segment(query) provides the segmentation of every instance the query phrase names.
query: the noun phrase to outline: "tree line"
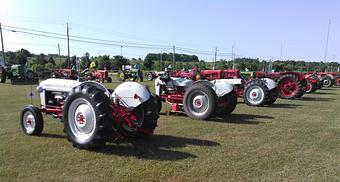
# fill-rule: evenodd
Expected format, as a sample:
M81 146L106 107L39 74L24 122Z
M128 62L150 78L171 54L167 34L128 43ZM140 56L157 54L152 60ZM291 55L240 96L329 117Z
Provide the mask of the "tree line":
M95 56L91 56L87 51L82 57L72 56L69 60L67 56L60 56L56 54L38 54L38 55L31 53L26 49L22 49L15 52L11 51L5 52L6 64L10 65L15 64L26 64L35 71L40 71L74 67L78 59L80 62L80 69L88 68L91 62L95 62L97 69L118 70L122 69L122 65L132 64L140 64L144 70L160 70L160 61L162 58L162 68L172 67L173 53L148 53L144 59L140 58L133 58L129 59L119 55L111 56L107 55ZM234 68L243 71L247 70L252 71L268 71L269 69L275 71L301 71L305 72L314 71L338 71L340 68L340 64L336 62L308 62L300 60L286 60L284 61L280 60L270 61L251 58L237 58L233 60L229 60L221 59L215 62L207 62L204 60L199 60L196 55L178 54L176 52L175 57L176 62L175 69L190 69L195 66L197 66L202 69L230 69Z

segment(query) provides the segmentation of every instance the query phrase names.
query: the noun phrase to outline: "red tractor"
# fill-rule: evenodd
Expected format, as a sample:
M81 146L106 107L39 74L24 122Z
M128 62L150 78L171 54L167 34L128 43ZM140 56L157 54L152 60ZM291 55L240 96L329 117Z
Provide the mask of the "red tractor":
M79 74L75 70L71 69L59 69L52 71L52 73L50 75L51 78L55 78L68 79L75 80L79 78Z
M339 73L331 72L318 72L317 74L319 78L320 78L323 83L323 86L326 87L331 87L335 84L339 82L340 82L340 78L338 74Z
M113 78L109 77L109 74L107 70L99 70L89 71L88 67L87 69L86 69L81 72L81 76L85 78L87 80L96 80L100 82L100 83L104 83L105 81L109 83L113 82L112 81L112 79Z
M306 91L307 81L304 74L303 73L295 72L274 72L270 73L262 72L257 72L256 75L260 78L266 77L276 81L276 82L278 86L278 93L280 98L287 99L292 99L299 98L304 95Z
M312 93L316 91L317 89L321 89L323 86L323 84L321 80L316 73L309 73L305 75L306 81L307 81L306 90L305 88L307 94L308 93Z

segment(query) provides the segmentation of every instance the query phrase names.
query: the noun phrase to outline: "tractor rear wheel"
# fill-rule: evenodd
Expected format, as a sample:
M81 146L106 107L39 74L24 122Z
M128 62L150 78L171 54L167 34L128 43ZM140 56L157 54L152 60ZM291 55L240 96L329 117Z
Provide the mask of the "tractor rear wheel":
M0 83L5 83L6 81L6 74L7 76L6 71L3 67L0 67L1 71L0 69L1 73L0 71Z
M268 97L265 102L266 105L271 105L277 100L278 96L278 87L277 87L273 88L273 89L269 91Z
M185 95L184 93L183 105L185 113L190 117L194 119L203 120L210 118L214 113L216 109L217 99L216 93L214 91L210 86L203 84L201 84L197 83L199 84L194 84L193 86L186 90Z
M121 81L125 81L127 77L126 76L125 72L123 71L119 71L117 75L118 80Z
M111 77L107 77L107 79L106 79L108 83L111 83L112 82L112 78Z
M66 132L68 139L73 145L75 147L82 149L90 149L88 150L99 148L105 145L105 144L113 133L113 120L111 107L110 103L110 99L104 94L105 93L94 86L83 85L82 88L77 87L74 93L68 97L65 104L63 113L64 131Z
M226 116L233 112L236 107L237 103L237 98L236 94L234 90L231 91L231 92L227 94L220 98L218 98L219 102L218 107L215 115Z
M42 133L43 127L43 118L41 113L38 108L32 105L29 105L25 106L21 113L20 122L21 127L23 131L26 135L39 135Z
M30 79L30 80L34 79L34 72L30 70L26 72L26 78Z
M335 75L334 81L335 79L335 83L333 83L337 86L340 86L340 75L336 76Z
M252 106L263 106L268 98L269 96L269 91L267 87L265 82L261 80L256 79L252 79L254 80L251 80L245 84L244 95L244 100L247 105Z
M317 84L312 83L310 80L307 80L306 93L309 94L315 92L317 89Z
M285 99L294 99L300 96L302 96L301 93L304 92L304 84L296 78L296 76L292 74L285 74L287 75L282 75L277 81L279 92L279 97Z
M118 131L124 135L124 136L136 138L139 137L144 137L152 135L154 130L157 126L157 122L159 117L159 113L161 109L161 102L160 97L154 94L151 94L149 100L135 108L131 111L127 117L123 117L121 121L119 126L117 126ZM125 120L129 120L130 124Z

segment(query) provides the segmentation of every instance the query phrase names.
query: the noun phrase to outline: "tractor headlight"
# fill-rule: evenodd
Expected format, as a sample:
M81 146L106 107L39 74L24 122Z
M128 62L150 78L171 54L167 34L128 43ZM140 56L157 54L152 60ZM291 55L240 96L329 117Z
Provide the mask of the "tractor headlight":
M38 86L37 89L38 92L41 93L42 93L44 89L42 87Z

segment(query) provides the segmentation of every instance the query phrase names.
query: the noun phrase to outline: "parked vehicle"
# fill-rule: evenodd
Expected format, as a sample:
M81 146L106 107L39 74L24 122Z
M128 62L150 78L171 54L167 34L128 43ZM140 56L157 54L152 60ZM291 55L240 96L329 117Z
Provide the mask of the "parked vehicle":
M69 141L76 147L82 149L95 149L104 146L106 142L111 141L119 140L125 137L140 137L152 135L156 127L161 105L159 97L150 93L150 91L144 86L134 82L128 82L120 84L115 90L109 90L100 83L91 81L80 82L75 80L59 79L47 79L38 85L37 89L40 94L40 106L36 107L32 105L25 106L21 113L20 122L23 132L28 135L41 135L44 124L42 113L49 114L62 120L65 132Z
M155 90L156 94L160 97L163 102L170 104L170 108L169 113L176 113L178 112L187 114L190 118L201 120L205 120L210 118L214 116L223 115L229 115L235 108L237 104L237 98L234 90L232 85L225 81L220 79L212 81L194 81L190 79L172 77L168 74L166 74L155 79Z
M134 81L138 81L138 79L141 83L143 80L143 74L141 69L139 68L135 68L131 65L122 65L122 70L119 71L117 76L119 81L123 81L127 80Z

